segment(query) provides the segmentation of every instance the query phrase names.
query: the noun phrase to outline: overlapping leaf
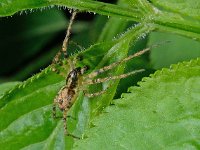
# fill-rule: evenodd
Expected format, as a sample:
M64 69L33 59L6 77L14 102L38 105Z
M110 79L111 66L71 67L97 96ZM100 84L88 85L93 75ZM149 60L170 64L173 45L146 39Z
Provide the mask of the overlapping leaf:
M85 149L89 150L96 149L103 150L110 149L108 150L117 149L171 149L199 149L200 143L200 92L200 58L189 62L185 62L174 65L169 69L162 69L139 83L140 87L131 87L128 91L132 93L124 94L122 98L115 101L115 104L105 109L105 113L101 115L93 121L90 129L85 134L85 138L77 142L74 149Z

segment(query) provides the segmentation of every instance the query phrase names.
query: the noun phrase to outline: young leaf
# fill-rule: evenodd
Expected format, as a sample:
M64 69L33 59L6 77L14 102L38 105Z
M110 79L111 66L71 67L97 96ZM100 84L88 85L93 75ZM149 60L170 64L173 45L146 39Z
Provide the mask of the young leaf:
M118 149L156 149L199 149L200 127L200 92L200 58L189 62L185 62L174 65L169 69L163 69L154 73L151 77L145 78L139 83L140 87L131 87L129 90L130 93L124 94L122 98L115 101L114 105L110 106L105 109L105 113L94 119L91 127L85 134L85 138L75 143L74 149L94 149L98 150L107 149L111 150Z

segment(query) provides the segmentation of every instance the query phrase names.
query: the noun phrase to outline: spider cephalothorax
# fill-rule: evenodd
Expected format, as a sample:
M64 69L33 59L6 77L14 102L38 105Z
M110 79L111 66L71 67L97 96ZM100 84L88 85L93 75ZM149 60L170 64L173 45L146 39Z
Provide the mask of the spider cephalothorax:
M78 67L76 68L72 70L71 70L66 79L66 85L63 86L59 92L57 97L55 98L56 104L57 102L59 107L63 112L65 109L69 109L74 102L74 98L76 97L75 94L76 94L78 89L76 89L82 85L78 85L80 84L79 79L80 78L82 74L84 74L87 69L87 67L82 67L84 68Z

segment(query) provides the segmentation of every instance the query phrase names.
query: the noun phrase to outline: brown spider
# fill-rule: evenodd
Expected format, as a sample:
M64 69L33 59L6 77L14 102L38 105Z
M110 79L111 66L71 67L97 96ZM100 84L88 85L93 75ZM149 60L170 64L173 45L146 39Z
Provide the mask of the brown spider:
M83 85L89 85L93 84L102 83L109 80L113 80L125 78L136 73L144 71L144 69L136 70L125 74L121 74L121 75L102 78L98 78L94 79L94 77L98 76L100 74L117 66L133 58L141 55L146 52L150 50L150 47L145 49L127 57L120 61L116 62L104 67L94 71L85 76L82 75L88 70L88 67L86 66L82 68L80 67L75 68L74 62L70 59L66 59L68 63L70 67L70 71L68 75L67 73L66 83L60 90L54 100L53 107L53 116L55 119L56 115L56 104L63 113L64 130L66 135L69 135L76 138L76 137L68 133L67 132L67 124L66 120L68 111L71 107L77 98L78 92ZM58 63L61 55L63 53L65 57L66 58L67 58L67 48L69 40L70 32L72 24L73 21L77 12L75 11L74 11L70 20L65 39L64 39L63 43L62 50L58 52L53 61L53 64ZM106 92L107 89L94 93L85 93L84 91L84 95L88 97L92 97L100 95ZM52 69L55 71L55 68Z

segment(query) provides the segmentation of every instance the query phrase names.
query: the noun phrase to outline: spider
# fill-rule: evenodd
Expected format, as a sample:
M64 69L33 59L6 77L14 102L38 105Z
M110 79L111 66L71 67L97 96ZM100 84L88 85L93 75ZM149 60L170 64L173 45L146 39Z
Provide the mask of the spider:
M63 53L65 58L67 61L70 67L69 72L66 77L66 83L60 90L57 95L54 99L53 106L53 117L56 118L56 106L58 105L59 109L63 112L63 117L64 129L65 135L68 135L77 138L67 132L67 119L66 121L68 111L71 107L75 101L80 90L80 88L84 85L90 85L100 83L102 83L106 81L120 79L125 78L131 75L144 71L144 69L137 70L124 74L102 78L94 78L96 77L100 74L113 68L121 64L122 63L126 62L133 58L141 55L146 52L150 50L150 48L147 48L123 59L121 61L115 62L107 66L105 66L88 74L84 76L85 72L89 69L87 66L82 67L75 67L75 62L70 59L66 59L68 58L67 51L67 47L69 42L70 32L72 26L73 20L74 20L77 13L77 11L73 11L67 30L65 38L63 42L62 49L56 55L53 60L52 64L54 64L59 63L60 57ZM104 90L94 93L86 93L84 90L84 95L88 97L93 97L98 96L106 92L106 91L109 87ZM55 67L54 69L53 67L53 71L56 71Z

